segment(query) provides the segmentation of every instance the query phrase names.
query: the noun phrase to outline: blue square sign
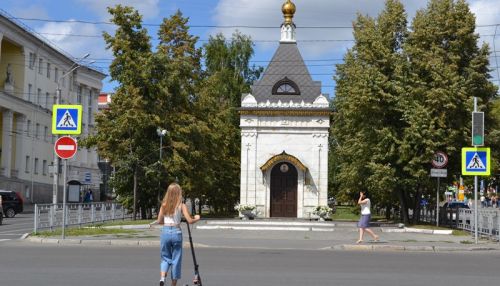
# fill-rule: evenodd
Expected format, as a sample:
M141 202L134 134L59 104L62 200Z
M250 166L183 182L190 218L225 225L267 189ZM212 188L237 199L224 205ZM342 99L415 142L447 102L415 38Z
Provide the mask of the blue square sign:
M76 135L81 134L82 105L53 105L52 130L52 134L71 134Z
M490 175L490 148L462 148L462 175L482 175L486 176Z

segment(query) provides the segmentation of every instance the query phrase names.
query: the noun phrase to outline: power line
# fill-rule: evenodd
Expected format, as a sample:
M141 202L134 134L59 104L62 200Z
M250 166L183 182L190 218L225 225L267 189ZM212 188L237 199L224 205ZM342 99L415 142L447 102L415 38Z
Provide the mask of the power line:
M52 33L38 32L39 34L46 35L62 36L77 37L101 38L102 38L102 35L86 35L82 34L62 33ZM307 42L305 43L314 42L351 42L356 41L353 39L312 39L308 40L297 40L297 42L302 43ZM278 43L281 41L277 40L253 40L253 39L250 41L255 42L276 43ZM211 40L207 39L198 39L198 41L203 42L208 42ZM226 40L226 42L230 42L230 40Z
M17 20L32 21L44 22L61 23L76 23L98 25L116 25L115 23L103 21L77 20L69 20L49 19L37 18L15 17L11 16L7 19ZM265 29L276 29L281 28L278 26L267 26L245 25L210 25L206 24L202 25L193 25L188 26L191 28L233 28L231 29L238 28ZM297 29L353 29L353 26L298 26ZM476 25L476 27L493 27L500 26L500 23L494 23L492 24ZM158 27L162 25L157 23L141 23L142 26L156 26Z

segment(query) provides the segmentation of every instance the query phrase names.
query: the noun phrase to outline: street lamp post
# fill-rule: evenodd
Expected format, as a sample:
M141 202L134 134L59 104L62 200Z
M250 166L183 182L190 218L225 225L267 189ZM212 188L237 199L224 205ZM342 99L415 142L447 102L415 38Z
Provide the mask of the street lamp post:
M54 156L53 173L53 179L54 177L53 184L53 195L52 202L54 206L57 204L58 187L59 179L59 158L58 156ZM77 62L76 62L70 67L69 71L61 75L61 77L57 80L56 99L56 104L59 105L61 100L61 93L60 84L61 80L70 74L79 67L80 67L80 62L84 59L91 55L87 53ZM60 137L57 134L56 137Z
M159 158L161 165L162 157L162 153L163 145L162 147L163 137L167 134L167 130L166 129L162 129L158 127L157 130L157 134L160 138ZM162 192L161 187L161 183L159 180L159 185L158 190L159 188L158 195L158 200L160 203L161 199Z

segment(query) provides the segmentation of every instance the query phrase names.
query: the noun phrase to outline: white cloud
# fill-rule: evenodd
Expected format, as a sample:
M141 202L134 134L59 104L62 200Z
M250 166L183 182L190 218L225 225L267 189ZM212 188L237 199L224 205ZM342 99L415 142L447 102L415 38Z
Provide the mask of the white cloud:
M95 25L78 23L67 22L63 23L48 23L35 30L58 47L72 56L77 57L82 56L87 53L91 54L90 58L99 59L112 57L110 53L104 49L105 45L104 41L102 37L85 37L71 36L71 34L76 35L101 35L102 31ZM95 66L104 66L109 63L105 63L105 64L97 62Z
M133 7L138 10L143 17L143 19L150 19L154 18L158 16L160 11L159 6L160 0L97 0L77 0L81 3L88 6L88 8L96 13L101 19L105 20L109 20L109 14L106 7L111 7L120 4L123 6L129 6Z
M48 18L48 13L45 7L37 5L28 5L30 6L22 7L17 7L12 10L12 14L16 16L16 17L25 18L39 18L44 19Z
M500 60L500 52L495 52L495 49L500 51L500 27L496 26L480 27L486 25L492 25L500 23L500 7L497 0L478 0L472 2L470 5L471 9L476 16L476 23L479 27L475 30L481 35L481 40L489 44L490 49L492 52L490 59L490 65L493 69L491 74L496 84L499 84L499 67L498 67Z
M384 0L338 0L334 1L330 0L294 0L297 10L295 14L294 21L297 26L297 39L304 57L317 57L334 52L344 52L346 48L351 46L353 42L306 42L313 40L345 40L352 39L352 29L303 29L299 27L312 26L330 26L351 27L358 12L365 15L377 16L384 7ZM284 0L220 0L215 10L214 20L217 25L232 25L267 26L278 27L274 29L249 29L245 28L239 29L245 34L249 35L255 40L279 40L280 34L279 27L283 21L281 9ZM408 0L403 2L410 16L414 15L416 10L424 6L426 1L416 1ZM214 29L210 33L223 32L227 37L234 31L229 29ZM258 44L258 48L264 49L277 46L266 44Z

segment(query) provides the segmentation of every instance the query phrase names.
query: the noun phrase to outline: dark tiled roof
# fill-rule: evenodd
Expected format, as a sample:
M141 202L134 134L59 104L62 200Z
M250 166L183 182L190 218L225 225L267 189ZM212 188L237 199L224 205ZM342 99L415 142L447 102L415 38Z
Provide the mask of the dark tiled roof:
M303 99L305 103L312 103L321 93L321 82L317 81L313 81L301 55L299 51L296 43L280 43L278 48L260 80L255 83L252 87L252 94L258 103L267 101L274 102L282 101L283 102L288 102L291 100L295 102L301 102ZM300 95L272 95L272 87L279 81L286 77L297 84L300 91Z

